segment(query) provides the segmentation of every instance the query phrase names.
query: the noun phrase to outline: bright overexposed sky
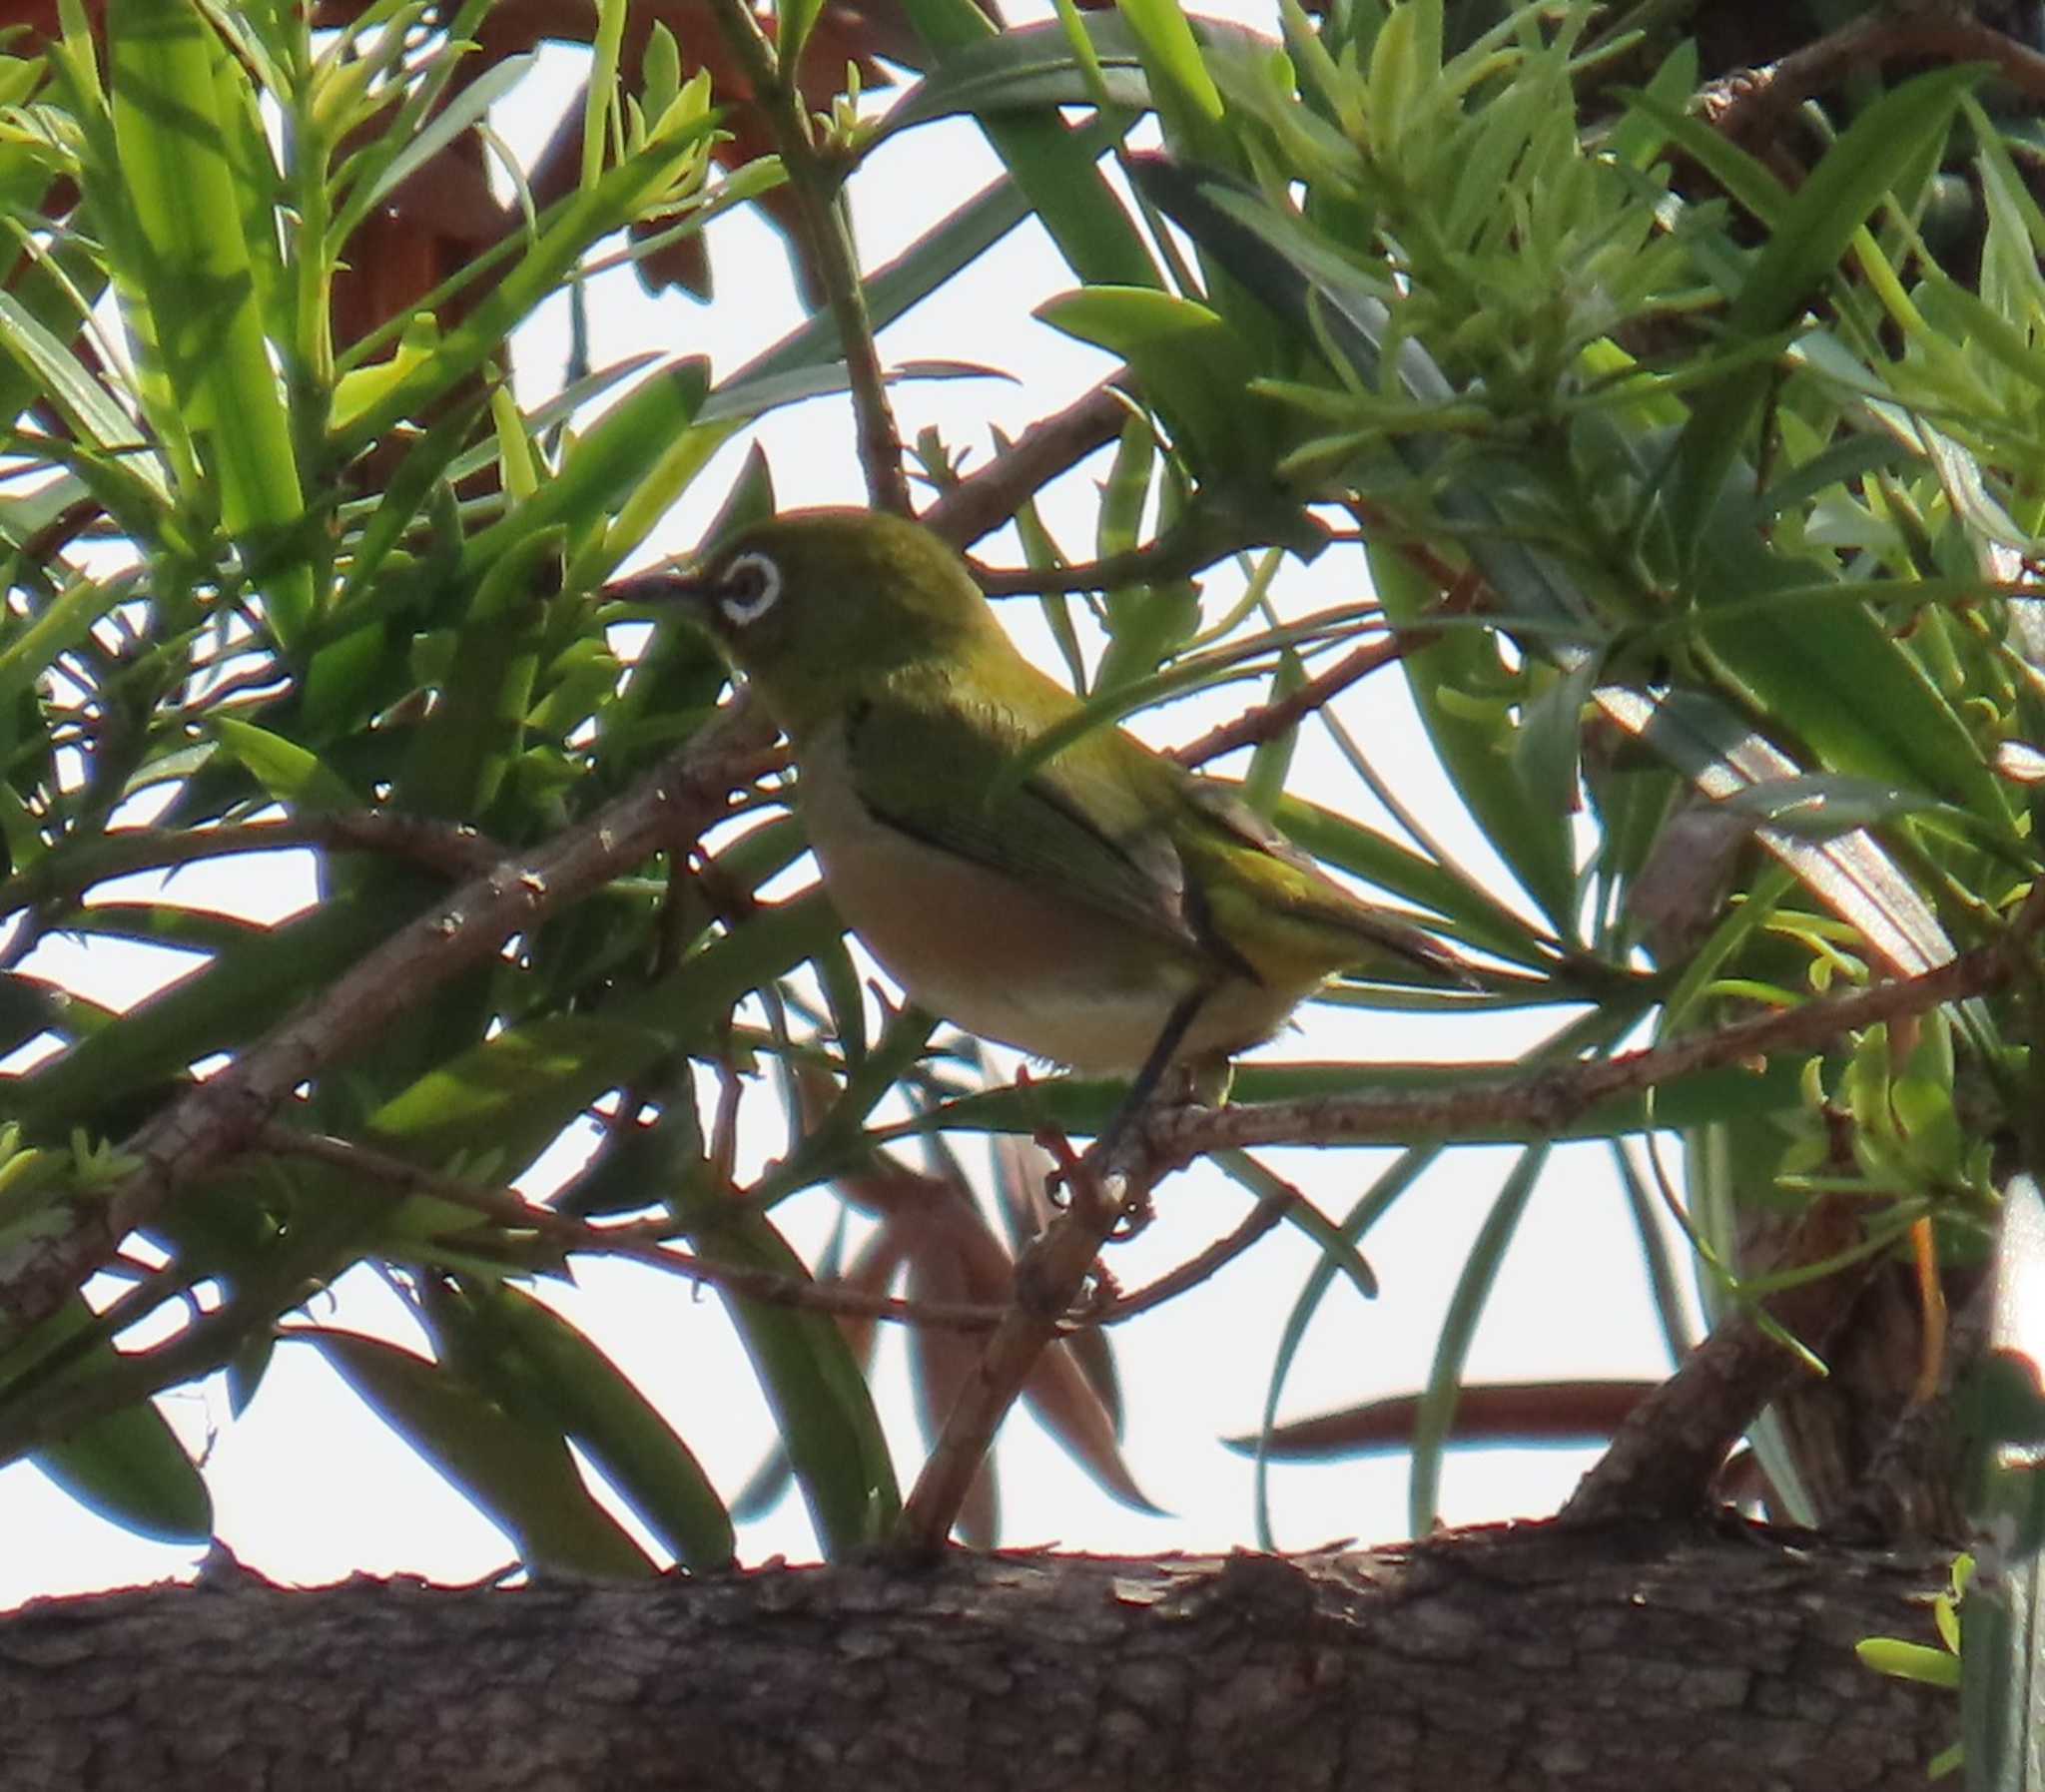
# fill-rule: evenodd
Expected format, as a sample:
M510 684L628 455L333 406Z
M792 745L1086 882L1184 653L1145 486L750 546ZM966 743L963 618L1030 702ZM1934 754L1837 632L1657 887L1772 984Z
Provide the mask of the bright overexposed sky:
M1119 1551L1223 1548L1252 1539L1249 1467L1215 1441L1256 1427L1280 1327L1315 1258L1299 1235L1283 1227L1207 1285L1115 1332L1128 1415L1127 1460L1166 1517L1131 1512L1096 1490L1024 1415L1012 1419L1001 1444L1006 1542ZM162 1406L207 1470L221 1537L248 1566L288 1583L402 1570L452 1581L487 1574L510 1558L505 1537L355 1399L310 1347L285 1343L246 1415L232 1419L219 1378L163 1396ZM1469 1365L1476 1381L1661 1374L1668 1363L1621 1198L1602 1146L1558 1149L1496 1288ZM895 396L905 439L930 425L984 461L995 427L1012 434L1081 393L1114 363L1031 319L1030 307L1072 283L1039 229L1027 224L882 337L884 359L946 357L993 363L1016 377L901 384ZM1341 1284L1328 1297L1293 1372L1283 1410L1294 1416L1422 1387L1457 1270L1516 1152L1488 1148L1452 1153L1397 1206L1364 1247L1383 1286L1373 1303ZM718 1302L641 1268L593 1261L539 1291L608 1350L672 1419L726 1494L735 1494L771 1444L772 1421ZM743 212L711 227L717 302L648 296L621 270L591 293L600 363L642 347L708 356L727 375L802 320L781 239ZM200 1551L136 1538L82 1506L26 1463L0 1471L0 1527L19 1542L0 1559L0 1602L189 1573ZM870 266L891 257L1000 172L974 127L953 120L886 143L852 186L861 252ZM671 553L693 545L755 439L766 447L783 503L860 502L864 494L844 401L819 399L772 415L729 447L676 508L653 546ZM1513 1059L1558 1016L1449 1020L1317 1010L1272 1055ZM1273 1471L1273 1512L1281 1545L1404 1534L1406 1462L1396 1458ZM1340 714L1453 855L1505 885L1476 831L1452 801L1395 671L1345 695ZM1453 1457L1443 1486L1443 1516L1456 1522L1551 1512L1589 1463L1588 1451L1488 1450ZM1138 1286L1234 1226L1247 1198L1204 1168L1159 1188L1157 1223L1110 1261L1123 1287ZM259 878L247 858L137 887L167 899L278 919L314 898L308 863L281 855ZM28 965L104 1000L131 1004L190 964L171 952L56 937ZM1268 1154L1326 1213L1344 1212L1392 1154L1328 1150ZM309 1317L422 1346L400 1304L373 1276L357 1271L310 1308ZM542 142L577 65L564 51L492 121L522 154ZM1388 828L1317 729L1304 730L1293 788ZM1361 556L1340 551L1280 576L1281 600L1293 614L1360 596ZM554 387L566 354L565 303L555 303L517 345L521 398L535 404ZM899 1337L884 1344L877 1380L905 1488L921 1460ZM741 1530L745 1560L816 1553L799 1497ZM1088 556L1093 462L1043 500L1044 519L1076 559ZM1227 700L1150 711L1132 725L1156 743L1190 737L1227 711ZM817 1192L776 1213L805 1247L829 1229L831 1197ZM1204 9L1275 31L1275 6L1243 1ZM774 1145L763 1088L752 1162ZM1021 560L1012 535L976 550L994 563ZM1004 613L1022 628L1034 606L1011 604Z

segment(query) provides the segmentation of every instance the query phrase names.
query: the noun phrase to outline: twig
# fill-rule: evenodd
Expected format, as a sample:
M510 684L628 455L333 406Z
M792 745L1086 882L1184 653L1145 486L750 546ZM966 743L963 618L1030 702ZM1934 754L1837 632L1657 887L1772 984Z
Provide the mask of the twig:
M1088 1326L1115 1326L1165 1303L1209 1279L1274 1229L1294 1205L1305 1205L1304 1197L1290 1184L1285 1184L1261 1196L1243 1220L1230 1232L1172 1270L1136 1290L1113 1297L1085 1318Z
M1003 1317L1002 1307L980 1303L899 1300L778 1272L725 1263L674 1249L666 1242L677 1230L671 1219L600 1225L529 1202L510 1188L480 1184L419 1166L368 1146L272 1122L262 1127L250 1143L253 1150L312 1158L390 1190L395 1195L422 1195L473 1211L501 1225L541 1236L564 1250L620 1257L696 1282L767 1303L833 1315L968 1332L991 1332Z
M1472 1134L1544 1137L1560 1135L1596 1105L1702 1071L1819 1046L1846 1032L1986 992L2009 982L2022 968L2022 946L2045 922L2045 881L2041 881L2003 937L1915 977L1893 979L1851 994L1822 998L1619 1056L1447 1089L1152 1112L1143 1126L1143 1172L1153 1181L1216 1149L1295 1144L1407 1143Z
M1899 59L1927 60L1953 64L1978 61L1992 62L2000 76L2033 101L2045 97L2045 55L1977 19L1954 16L1912 18L1872 16L1854 21L1764 67L1736 71L1706 85L1701 92L1704 117L1732 142L1764 143L1790 109L1857 69Z
M961 550L1000 527L1047 482L1117 436L1132 407L1116 376L1096 386L1063 410L1034 423L993 461L949 490L921 516L923 524Z
M1000 569L972 563L975 580L990 597L1103 591L1131 585L1172 581L1192 576L1216 562L1248 549L1272 545L1269 527L1217 527L1196 511L1188 520L1145 545L1097 560L1064 567Z
M911 1552L930 1553L943 1547L1000 1427L1047 1348L1055 1342L1094 1269L1099 1251L1115 1229L1131 1202L1103 1191L1104 1174L1092 1162L1079 1161L1065 1170L1070 1205L1018 1257L1014 1299L955 1401L942 1433L902 1511L896 1541Z
M1257 745L1279 736L1305 716L1325 705L1350 685L1424 644L1428 637L1418 630L1366 643L1283 698L1257 706L1190 743L1173 750L1168 756L1191 768L1243 747Z
M829 299L838 331L858 427L860 456L872 506L904 516L914 515L899 430L888 397L855 255L838 195L838 177L817 151L805 102L793 77L784 81L777 54L745 0L714 0L713 15L775 135L813 265Z
M384 1031L450 978L495 954L505 939L592 893L660 849L692 841L725 813L764 761L769 725L757 714L734 708L699 734L689 747L629 792L529 857L504 861L401 928L224 1069L171 1102L120 1146L141 1166L105 1194L73 1204L64 1230L0 1250L0 1349L57 1310L93 1270L110 1259L123 1237L151 1220L171 1195L237 1153L299 1086Z
M0 916L55 896L74 895L100 882L141 871L166 869L211 859L305 847L377 852L414 861L450 876L472 877L503 861L505 849L469 827L383 809L307 815L194 829L130 829L108 832L81 854L51 854L24 873L0 885Z
M1100 1251L1122 1217L1162 1176L1218 1148L1294 1143L1404 1143L1476 1130L1520 1129L1551 1137L1598 1103L1711 1067L1824 1043L1844 1032L1981 993L2013 978L2023 966L2026 942L2045 924L2045 881L2040 881L2002 938L1921 975L1783 1010L1620 1057L1450 1091L1156 1111L1137 1118L1127 1145L1130 1196L1107 1198L1094 1156L1062 1167L1072 1203L1018 1259L1015 1300L959 1399L903 1512L897 1538L907 1549L928 1552L941 1546L1006 1414L1043 1351L1063 1331ZM1829 1291L1851 1276L1785 1291L1775 1301L1799 1335L1814 1339L1824 1332ZM1791 1359L1769 1340L1765 1372L1777 1375ZM1712 1358L1695 1375L1726 1375L1721 1358ZM1745 1396L1735 1391L1716 1409L1700 1409L1720 1416ZM1660 1467L1673 1483L1682 1478L1674 1460ZM1096 1323L1120 1303L1105 1303L1087 1322ZM1715 1437L1717 1420L1705 1416L1698 1424ZM1749 1372L1742 1356L1736 1380L1743 1389Z

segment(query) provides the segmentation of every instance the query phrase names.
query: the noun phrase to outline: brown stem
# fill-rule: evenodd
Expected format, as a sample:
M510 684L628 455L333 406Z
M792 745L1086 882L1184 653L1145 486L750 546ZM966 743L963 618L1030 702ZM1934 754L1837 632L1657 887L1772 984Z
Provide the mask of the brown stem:
M1363 645L1286 696L1252 708L1234 720L1171 752L1170 757L1189 767L1199 766L1244 746L1255 746L1283 734L1301 719L1329 702L1341 691L1423 643L1423 637L1416 633L1375 640Z
M407 859L450 876L473 877L503 860L505 850L472 828L391 811L367 810L302 815L280 820L231 823L204 829L133 829L107 833L82 856L52 855L0 887L0 916L53 897L76 895L101 882L140 871L164 869L217 858L306 847L382 853Z
M1682 1516L1701 1512L1727 1454L1764 1406L1810 1371L1750 1310L1732 1315L1683 1361L1674 1376L1630 1411L1605 1453L1558 1514L1563 1523L1585 1524ZM1820 1357L1883 1259L1873 1252L1829 1275L1783 1288L1760 1304L1770 1318ZM1778 1261L1782 1268L1819 1262L1850 1252L1861 1239L1861 1204L1846 1196L1825 1196L1816 1201L1783 1246Z
M858 428L859 452L873 507L907 517L914 515L900 435L888 396L847 220L839 199L839 178L818 153L805 103L791 73L785 80L774 48L745 0L716 0L712 14L773 130L794 197L809 257L827 294L840 338Z
M962 549L1002 526L1047 482L1117 436L1131 408L1116 376L1094 387L1063 410L1035 422L986 467L959 482L926 511L920 520L947 541Z
M1234 1230L1155 1280L1127 1294L1117 1294L1089 1316L1089 1324L1104 1326L1120 1324L1170 1301L1211 1278L1276 1227L1292 1207L1307 1205L1299 1190L1287 1182L1261 1197Z
M904 1507L896 1540L911 1552L928 1553L941 1549L967 1498L1001 1425L1048 1347L1055 1342L1094 1269L1100 1249L1114 1231L1131 1202L1103 1192L1103 1177L1085 1162L1071 1162L1064 1170L1070 1205L1024 1249L1017 1263L1014 1298L949 1413L943 1431Z
M2045 923L2045 882L2041 882L2004 937L1914 977L1892 979L1854 993L1815 1000L1618 1056L1444 1089L1209 1108L1186 1107L1153 1113L1143 1127L1142 1173L1152 1182L1216 1149L1292 1144L1399 1143L1473 1135L1560 1136L1597 1105L1704 1070L1765 1059L1771 1053L1812 1049L1854 1030L1984 993L2007 983L2022 970L2022 944Z
M719 1262L670 1247L674 1224L668 1220L599 1225L531 1203L511 1189L475 1183L434 1171L350 1141L270 1123L250 1142L255 1150L322 1161L399 1196L424 1195L480 1214L503 1226L537 1234L566 1251L625 1258L701 1284L712 1285L762 1302L834 1315L971 1332L992 1331L1004 1310L988 1304L899 1300L778 1272Z
M1860 18L1764 67L1735 71L1707 85L1701 94L1704 118L1732 142L1765 145L1792 108L1858 69L1898 59L1992 63L2001 78L2032 100L2045 98L2045 55L1976 18Z

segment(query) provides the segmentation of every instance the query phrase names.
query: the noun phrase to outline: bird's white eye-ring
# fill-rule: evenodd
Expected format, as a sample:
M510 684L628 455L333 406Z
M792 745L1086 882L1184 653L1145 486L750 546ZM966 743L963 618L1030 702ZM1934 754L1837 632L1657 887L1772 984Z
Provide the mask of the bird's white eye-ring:
M782 591L782 575L776 563L762 552L748 552L736 556L725 569L720 582L720 608L733 627L745 627L756 621L775 605Z

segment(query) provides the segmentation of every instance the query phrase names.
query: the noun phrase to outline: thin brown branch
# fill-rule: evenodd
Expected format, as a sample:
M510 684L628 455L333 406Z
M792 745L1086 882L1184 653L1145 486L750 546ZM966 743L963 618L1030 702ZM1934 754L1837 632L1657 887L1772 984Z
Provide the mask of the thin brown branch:
M1117 436L1132 407L1116 376L1095 386L1065 409L1034 423L987 465L950 489L920 517L924 525L961 550L1005 524L1047 482Z
M1235 719L1172 751L1169 757L1193 768L1245 746L1255 746L1280 736L1307 715L1327 704L1344 689L1423 644L1426 638L1418 631L1368 642L1280 699L1253 707Z
M714 0L712 14L772 128L793 195L810 259L826 292L838 331L857 422L860 456L872 507L908 517L914 514L899 431L890 403L840 192L840 178L817 151L806 104L793 78L784 79L775 49L745 0Z
M0 916L54 897L76 895L100 882L142 871L163 870L217 858L301 848L374 852L409 860L451 877L473 877L502 861L504 849L470 827L380 809L306 815L193 829L126 829L109 832L80 853L48 855L29 870L0 885Z
M419 1194L482 1214L499 1224L544 1238L565 1258L569 1252L614 1257L762 1303L849 1319L983 1335L996 1329L1007 1310L994 1304L901 1299L771 1271L727 1264L672 1248L662 1241L671 1228L667 1221L596 1225L528 1203L513 1190L467 1183L347 1141L272 1123L248 1142L252 1150L320 1160L394 1198ZM40 1360L11 1394L0 1422L0 1465L75 1435L80 1428L170 1388L216 1371L233 1360L257 1325L271 1322L247 1297L198 1315L173 1337L144 1351L120 1354L110 1369L87 1378L52 1379L102 1341L138 1323L165 1302L190 1293L193 1280L175 1267L147 1276L83 1331Z
M1615 1057L1443 1089L1154 1112L1144 1120L1140 1165L1152 1181L1216 1149L1293 1144L1408 1144L1418 1140L1465 1136L1556 1137L1598 1106L1702 1071L1819 1047L1850 1031L1921 1012L2003 986L2021 971L2025 944L2045 922L2045 883L2039 884L2002 940L1974 949L1918 976L1888 980L1851 994L1818 999Z
M723 1263L670 1247L676 1226L668 1219L600 1225L532 1203L508 1187L480 1184L431 1170L352 1141L270 1123L251 1140L251 1149L312 1158L401 1195L423 1195L472 1211L508 1228L535 1233L566 1252L619 1257L762 1302L833 1315L968 1332L989 1332L999 1323L1004 1309L989 1304L900 1300L779 1272Z
M1208 1280L1273 1230L1293 1207L1308 1205L1298 1190L1288 1183L1260 1197L1242 1221L1229 1233L1158 1278L1136 1290L1116 1295L1086 1317L1086 1325L1115 1326L1168 1302Z
M1980 20L1956 16L1912 18L1873 15L1852 22L1768 65L1729 74L1707 85L1701 94L1704 118L1730 141L1752 145L1766 144L1793 108L1858 70L1897 60L1992 64L2002 78L2031 100L2045 99L2045 55Z
M1064 1175L1070 1204L1017 1259L1014 1300L964 1385L901 1514L896 1541L915 1553L932 1553L943 1547L1003 1422L1047 1349L1058 1339L1095 1270L1099 1251L1132 1207L1141 1206L1142 1193L1109 1194L1102 1185L1109 1180L1087 1162L1067 1162Z
M976 581L990 597L1105 591L1131 585L1166 582L1191 577L1219 561L1250 549L1272 545L1270 528L1217 526L1197 510L1184 522L1146 545L1097 560L1064 567L1000 569L970 562Z
M1126 1147L1129 1195L1112 1199L1100 1191L1110 1177L1088 1160L1062 1165L1072 1204L1023 1253L1018 1263L1015 1300L958 1401L904 1510L897 1538L908 1548L925 1552L941 1546L1005 1416L1043 1350L1067 1328L1102 1246L1160 1177L1213 1150L1290 1143L1399 1143L1478 1132L1555 1136L1600 1103L1703 1070L1824 1044L1846 1032L1998 988L2020 972L2029 941L2045 923L2045 883L2039 884L2002 939L1916 977L1886 982L1854 994L1818 1000L1623 1056L1443 1091L1155 1112L1137 1119ZM1785 1291L1778 1299L1806 1338L1823 1331L1825 1297ZM1770 1343L1769 1374L1786 1354ZM1805 1286L1826 1289L1850 1276ZM1104 1302L1089 1324L1114 1309Z
M136 1227L147 1225L171 1195L238 1153L298 1087L380 1035L452 977L495 954L509 937L582 898L661 849L684 847L725 814L764 762L769 726L756 714L735 708L705 730L681 753L629 792L530 856L502 862L399 929L228 1066L171 1102L120 1146L140 1166L107 1193L74 1203L63 1231L18 1241L0 1253L0 1345L8 1344L55 1311Z

